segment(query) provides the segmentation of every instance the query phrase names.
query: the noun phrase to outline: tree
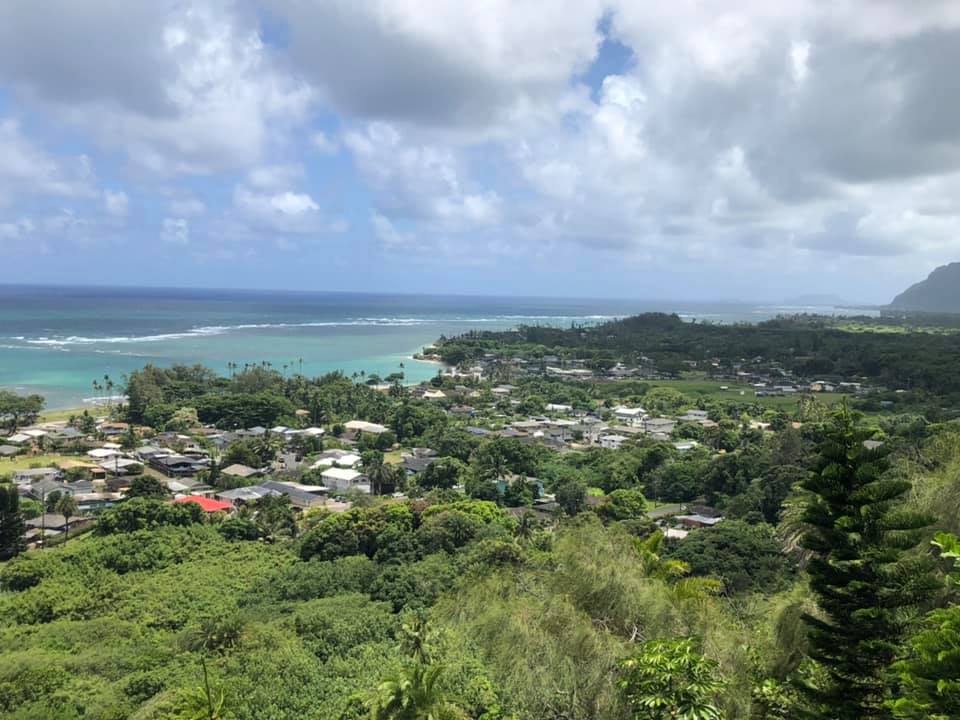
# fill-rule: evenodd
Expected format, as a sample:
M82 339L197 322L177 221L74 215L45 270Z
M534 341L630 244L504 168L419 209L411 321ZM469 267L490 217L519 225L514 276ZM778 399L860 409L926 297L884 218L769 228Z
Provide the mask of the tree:
M460 708L448 701L439 684L443 670L442 666L417 663L413 663L391 675L378 686L375 694L368 702L372 720L466 720L467 716Z
M946 720L960 716L960 606L953 605L929 613L919 631L908 641L909 655L895 665L900 687L897 699L890 703L895 718L906 720ZM941 558L955 563L960 557L960 540L955 536L945 533L938 533L933 544L938 547ZM960 589L960 575L950 571L945 579L951 590Z
M265 496L257 500L255 504L256 513L255 522L262 536L269 542L273 542L279 536L297 537L297 525L295 512L291 504L289 496L282 496Z
M13 484L3 483L0 487L0 560L6 560L20 553L24 548L23 535L25 531L25 525L20 509L20 502L18 490Z
M168 497L170 493L166 486L159 480L151 476L143 475L133 479L127 493L128 498L136 497L158 499L164 499Z
M65 541L69 538L70 519L78 514L78 505L72 494L64 493L57 501L55 507L56 512L64 516L65 522Z
M417 477L417 484L424 489L432 489L436 488L451 489L459 483L466 469L463 463L454 458L448 457L439 459L429 464Z
M21 396L7 390L0 390L0 420L5 420L10 433L14 433L22 425L35 422L44 406L45 400L42 396L38 395Z
M639 654L619 663L620 678L617 683L618 689L630 707L632 720L720 720L724 716L713 700L722 687L717 663L699 654L694 648L694 641L690 638L675 640L654 640L644 643Z
M566 514L573 516L584 510L586 506L585 502L586 496L586 485L582 480L574 479L570 479L561 482L555 489L555 496L557 502Z
M688 565L693 575L721 578L728 593L752 591L771 593L783 589L791 577L790 564L783 553L771 527L765 524L753 525L737 520L726 520L715 527L695 530L682 542L669 552L669 556L682 561Z
M912 486L907 481L883 477L889 465L889 449L863 447L873 432L861 427L845 403L832 417L824 433L813 472L800 486L811 494L802 519L808 527L801 544L814 554L808 565L811 589L815 592L822 615L804 614L808 629L811 657L824 669L826 677L820 684L804 686L812 705L812 716L842 720L887 717L885 675L895 657L910 610L936 589L929 558L905 557L905 552L916 545L930 519L903 508L903 498Z

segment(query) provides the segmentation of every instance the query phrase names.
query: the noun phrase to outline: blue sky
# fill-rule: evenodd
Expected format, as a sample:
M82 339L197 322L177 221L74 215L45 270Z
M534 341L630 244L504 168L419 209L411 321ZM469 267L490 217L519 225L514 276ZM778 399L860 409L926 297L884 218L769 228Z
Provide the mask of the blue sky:
M348 0L159 0L149 3L8 0L0 15L0 282L158 285L654 298L771 300L824 292L858 301L883 302L937 265L960 258L960 93L954 92L960 51L960 11L954 2L901 3L894 0L693 2L647 4L617 0L541 1Z

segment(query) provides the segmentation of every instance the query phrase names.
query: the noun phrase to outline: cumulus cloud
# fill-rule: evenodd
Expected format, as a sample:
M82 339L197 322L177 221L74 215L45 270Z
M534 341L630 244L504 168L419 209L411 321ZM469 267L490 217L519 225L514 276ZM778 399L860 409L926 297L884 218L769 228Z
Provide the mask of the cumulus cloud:
M57 157L44 150L24 135L18 122L10 118L0 119L0 198L0 205L10 202L14 196L32 193L64 197L91 197L94 193L94 176L90 160L84 155Z
M550 9L535 0L488 0L481 5L445 0L384 0L369 3L338 0L320 3L280 0L273 7L288 22L293 59L336 109L356 116L406 121L429 126L455 125L476 128L513 119L555 102L557 93L565 92L571 75L587 68L594 58L601 40L597 27L605 6L600 0L585 0Z
M305 235L343 232L346 228L345 221L328 219L315 200L308 194L289 190L274 192L263 192L250 189L244 186L237 186L234 195L234 205L240 217L255 229L272 233Z
M280 71L260 37L255 19L229 0L188 3L172 0L145 3L93 0L80 4L67 0L39 3L16 1L0 4L0 77L30 101L53 108L58 117L90 133L105 147L124 150L134 163L161 173L212 173L258 163L270 141L270 133L301 122L312 97L308 87L293 76Z
M168 193L163 232L180 244L201 242L210 223L219 223L224 237L319 236L348 229L328 199L342 191L340 206L357 206L381 248L441 249L449 256L525 257L531 266L549 267L551 252L587 250L642 264L703 267L723 262L801 268L850 263L924 268L960 253L960 5L953 0L778 0L678 0L668 3L589 0L585 2L402 0L304 2L300 0L159 0L149 3L14 0L0 5L0 83L15 103L77 133L103 152L127 157L137 178L161 176ZM0 121L0 204L31 195L70 199L75 224L84 222L83 209L120 218L129 212L124 191L97 191L91 161L83 155L56 155L10 119ZM264 11L285 26L282 43L271 43L258 22ZM212 187L192 186L198 175L211 177ZM7 220L4 233L24 232Z

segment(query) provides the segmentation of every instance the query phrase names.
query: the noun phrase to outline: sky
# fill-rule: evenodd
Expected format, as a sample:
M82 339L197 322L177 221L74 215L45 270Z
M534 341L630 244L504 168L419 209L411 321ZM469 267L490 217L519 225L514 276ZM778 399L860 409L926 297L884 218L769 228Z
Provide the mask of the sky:
M686 299L772 300L826 293L859 302L885 302L938 265L960 259L960 6L955 0L670 0L192 0L4 0L0 5L0 282L265 288Z

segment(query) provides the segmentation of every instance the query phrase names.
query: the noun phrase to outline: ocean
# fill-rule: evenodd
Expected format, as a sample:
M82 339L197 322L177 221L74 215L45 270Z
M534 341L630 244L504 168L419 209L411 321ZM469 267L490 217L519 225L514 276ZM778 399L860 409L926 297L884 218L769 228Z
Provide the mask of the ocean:
M593 323L647 311L675 312L686 318L718 322L757 321L787 313L863 314L834 307L632 300L402 295L344 293L185 289L0 286L0 388L46 396L48 408L78 407L102 395L92 385L107 375L119 386L124 375L149 363L166 367L175 363L201 363L226 374L230 364L270 362L277 371L314 376L332 371L386 375L402 371L408 383L431 378L438 371L437 364L414 361L410 356L442 335L450 336L471 330L504 329L527 323L568 326L572 323Z

